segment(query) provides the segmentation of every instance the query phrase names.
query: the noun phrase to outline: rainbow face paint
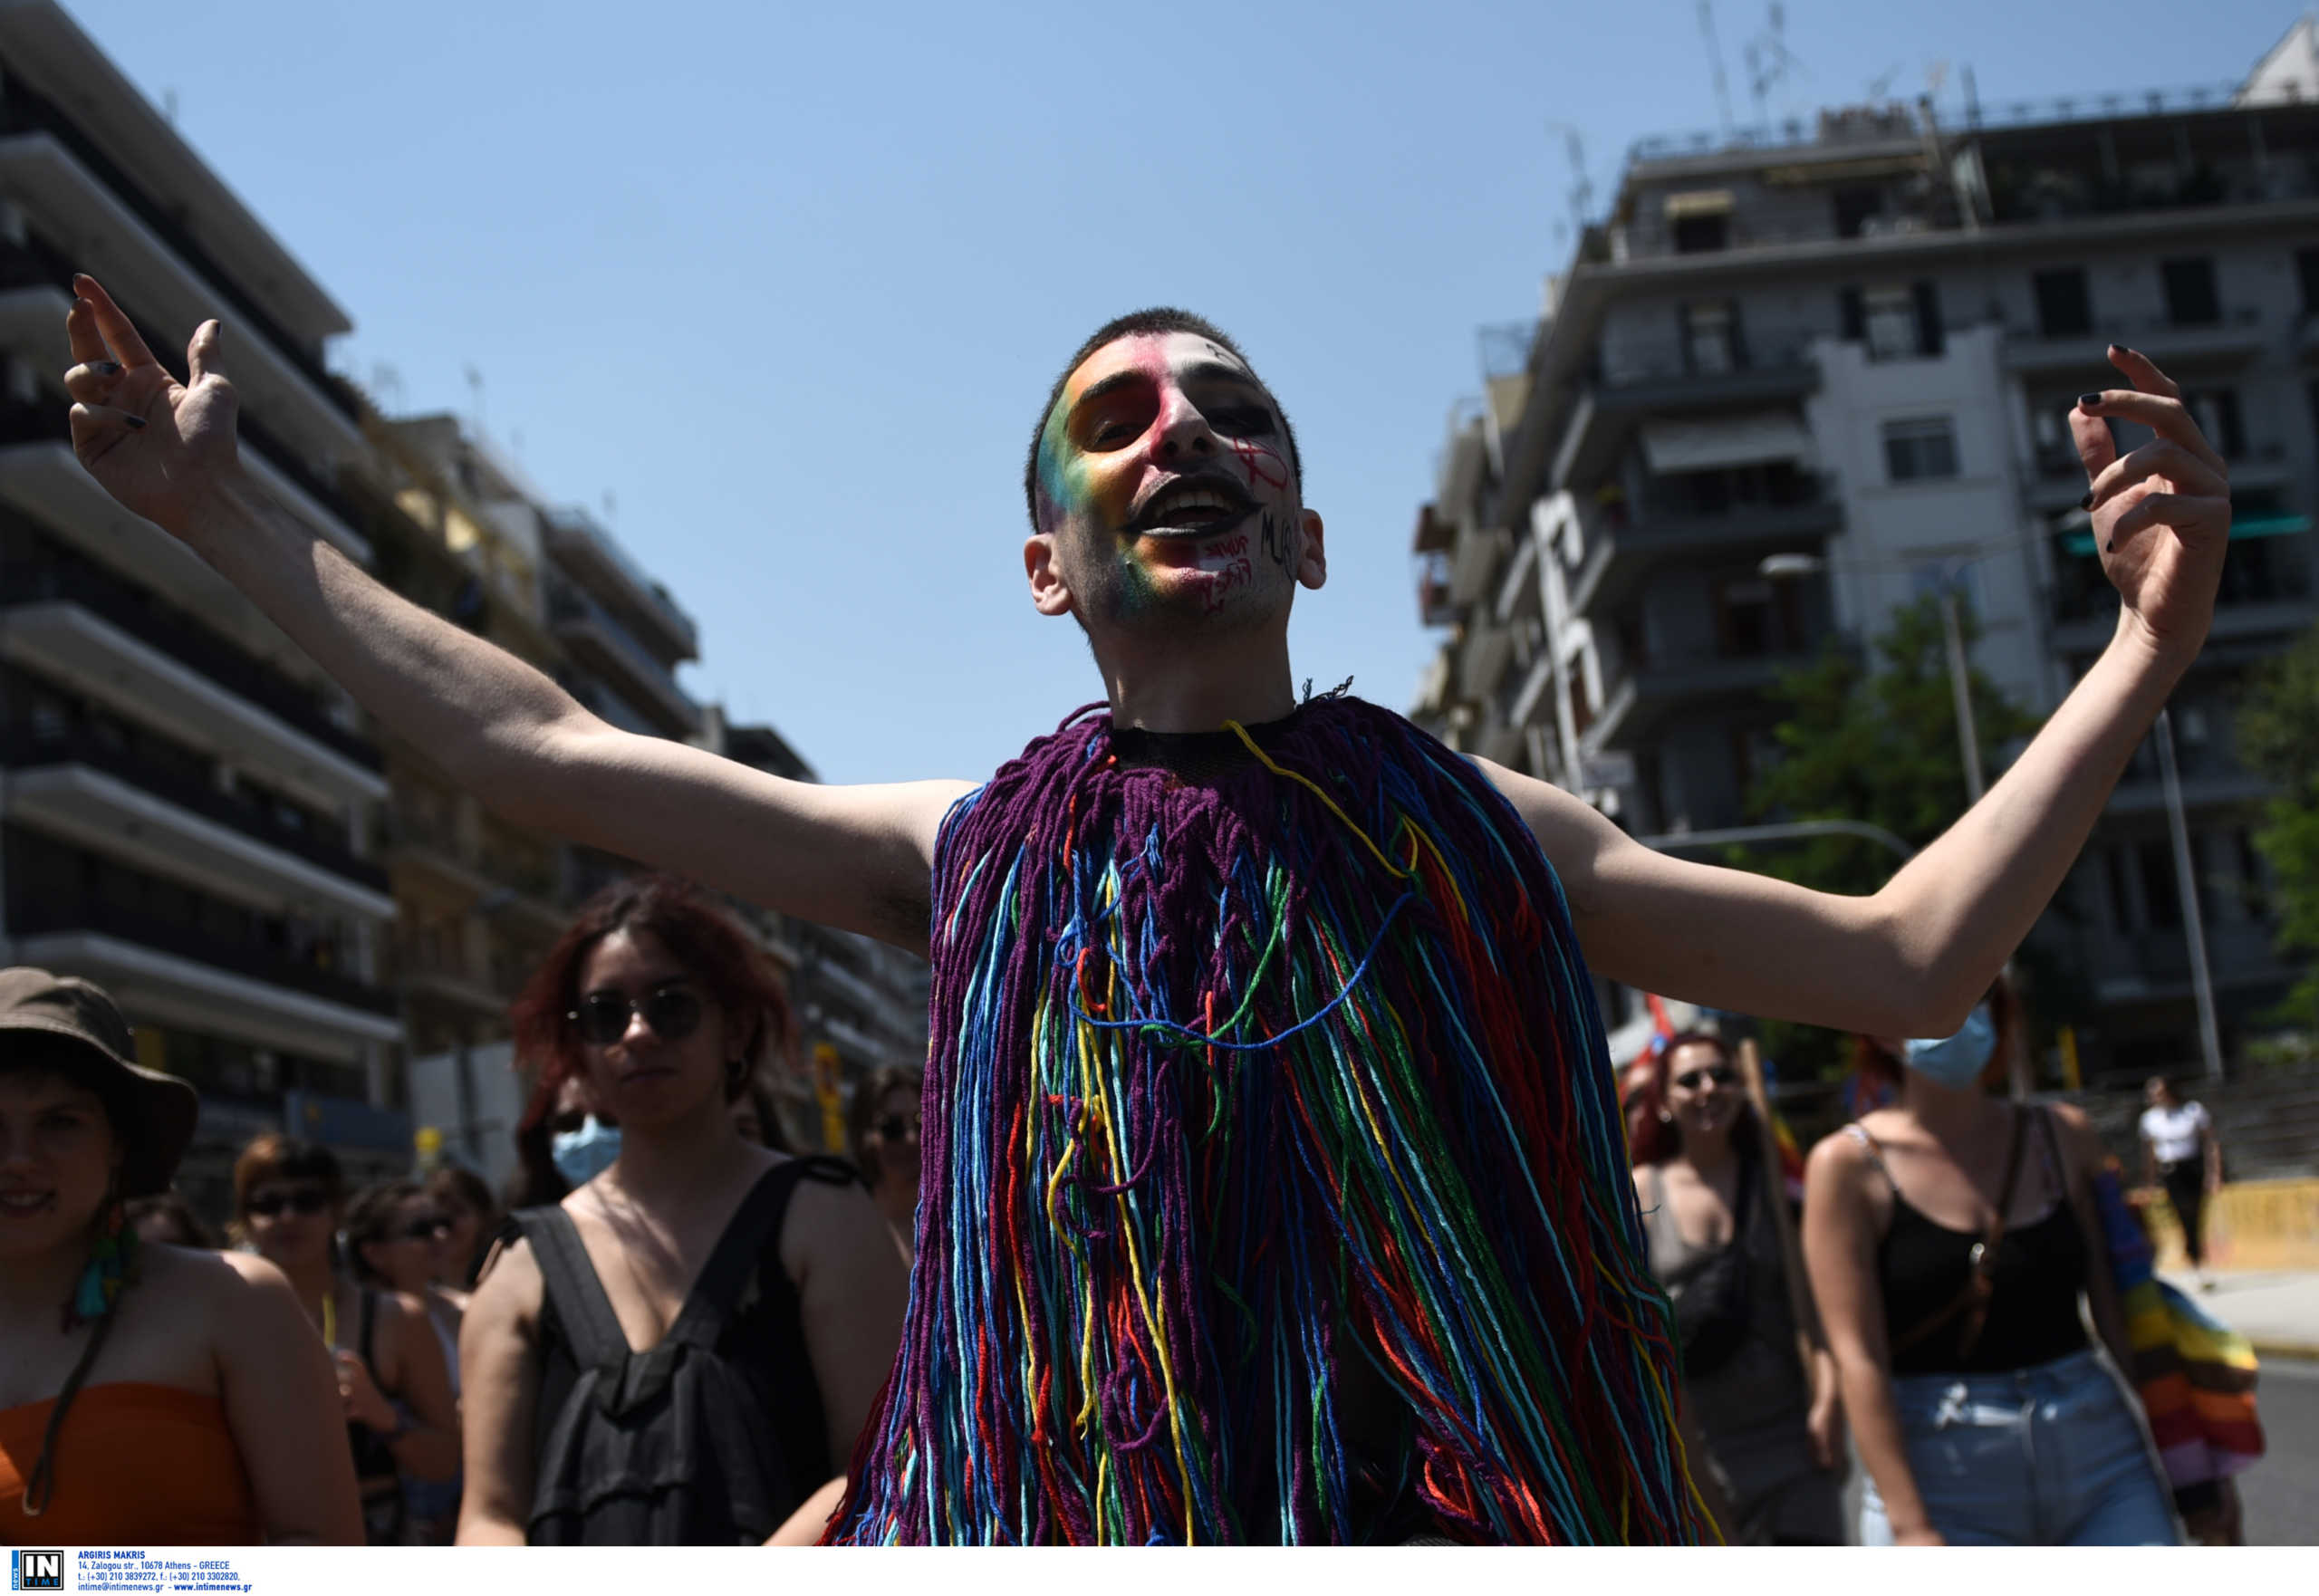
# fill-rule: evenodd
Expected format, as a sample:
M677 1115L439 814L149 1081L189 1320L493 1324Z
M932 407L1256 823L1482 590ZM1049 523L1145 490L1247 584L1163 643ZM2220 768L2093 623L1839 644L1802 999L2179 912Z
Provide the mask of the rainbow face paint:
M1267 390L1236 354L1195 333L1174 332L1124 337L1094 352L1073 372L1048 418L1040 447L1040 526L1055 539L1057 556L1083 620L1125 624L1150 617L1258 619L1285 611L1295 584L1302 545L1298 484L1285 453L1286 427Z

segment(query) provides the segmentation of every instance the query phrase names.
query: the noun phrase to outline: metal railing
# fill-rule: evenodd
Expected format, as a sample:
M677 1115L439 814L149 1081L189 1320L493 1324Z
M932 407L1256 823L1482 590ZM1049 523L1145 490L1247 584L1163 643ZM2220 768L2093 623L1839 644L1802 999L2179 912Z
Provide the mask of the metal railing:
M292 680L212 632L162 608L143 592L87 563L58 562L0 564L0 606L12 607L54 601L75 603L208 679L274 714L291 726L365 769L381 772L384 760L375 746L331 720L318 701Z
M82 932L111 936L221 970L379 1014L393 1014L398 1001L392 993L314 964L296 959L266 943L223 936L217 928L83 892L76 894L8 894L7 917L12 937Z
M76 764L111 775L181 808L381 893L388 889L387 871L321 832L285 823L261 803L238 798L169 764L81 730L46 737L21 727L0 736L0 763L19 770Z

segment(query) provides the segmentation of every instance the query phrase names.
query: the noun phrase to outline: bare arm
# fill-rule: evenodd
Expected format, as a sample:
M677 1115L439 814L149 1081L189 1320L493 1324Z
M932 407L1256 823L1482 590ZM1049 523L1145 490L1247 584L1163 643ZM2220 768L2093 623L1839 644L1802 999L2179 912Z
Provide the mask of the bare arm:
M1938 1036L1952 1033L2044 909L2078 853L2136 746L2206 638L2229 526L2228 486L2221 465L2179 404L2175 386L2141 356L2118 351L2111 358L2138 388L2103 394L2093 413L2074 409L2070 421L2094 492L2093 532L2123 604L2113 640L2010 770L1979 802L1872 898L1837 898L1755 875L1670 859L1644 848L1568 793L1491 765L1484 767L1533 829L1562 879L1587 959L1598 973L1644 989L1720 1008L1871 1034ZM2152 426L2158 440L2119 459L2102 418L2111 417Z
M204 323L188 347L190 384L177 384L97 284L83 276L67 324L77 364L67 376L76 452L91 475L122 504L184 541L231 582L371 713L511 820L696 878L761 904L923 950L929 863L939 820L965 784L938 782L847 788L789 782L668 740L626 734L598 719L534 668L390 591L267 498L238 466L235 433L237 399L220 367L218 323Z
M527 1245L518 1241L488 1264L463 1322L460 1343L466 1475L457 1538L459 1545L524 1545L535 1483L534 1428L540 1382L534 1328L544 1296L544 1280Z
M784 1226L782 1260L800 1291L802 1327L824 1409L830 1458L840 1468L846 1465L893 1366L907 1304L908 1277L882 1218L866 1192L854 1186L838 1187L809 1179L799 1184Z
M253 1491L262 1534L272 1544L361 1544L364 1535L351 1454L346 1443L340 1395L329 1355L286 1281L273 1265L251 1255L217 1254L231 1278L204 1281L213 1296L222 1403Z
M427 1321L424 1306L418 1299L397 1294L381 1304L387 1322L380 1326L393 1350L394 1367L387 1374L408 1415L403 1432L388 1444L400 1472L428 1481L449 1481L459 1475L461 1463L460 1415L440 1343Z
M1847 1134L1826 1138L1814 1149L1806 1167L1804 1245L1814 1293L1837 1369L1844 1408L1863 1464L1875 1482L1896 1539L1902 1543L1939 1543L1908 1460L1891 1378L1888 1334L1875 1269L1879 1226L1872 1167L1862 1149Z

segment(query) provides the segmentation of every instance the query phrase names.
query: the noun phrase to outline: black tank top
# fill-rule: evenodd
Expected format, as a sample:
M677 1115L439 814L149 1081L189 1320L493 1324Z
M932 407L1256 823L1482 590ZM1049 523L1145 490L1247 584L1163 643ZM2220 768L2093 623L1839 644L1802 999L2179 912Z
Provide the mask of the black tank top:
M2085 1349L2088 1344L2078 1306L2090 1265L2083 1235L2070 1203L2047 1113L2040 1109L2023 1134L2034 1135L2059 1195L2051 1212L2033 1223L2006 1229L1994 1255L1987 1312L1978 1338L1969 1351L1959 1351L1968 1316L1960 1313L1940 1330L1891 1357L1892 1375L2004 1373L2045 1363ZM1970 1282L1972 1248L1983 1238L1938 1224L1910 1204L1892 1180L1873 1139L1855 1126L1894 1195L1891 1222L1878 1248L1878 1273L1889 1342L1897 1343L1914 1327L1933 1318L1954 1303Z

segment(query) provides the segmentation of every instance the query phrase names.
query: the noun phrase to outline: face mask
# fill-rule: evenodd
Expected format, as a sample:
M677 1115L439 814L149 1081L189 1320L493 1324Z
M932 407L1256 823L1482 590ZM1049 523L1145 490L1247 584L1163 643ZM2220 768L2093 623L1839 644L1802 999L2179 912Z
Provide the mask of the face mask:
M1967 1090L1973 1086L1995 1051L1996 1033L1987 1005L1974 1008L1962 1028L1953 1035L1943 1039L1909 1039L1904 1043L1907 1065L1938 1084L1952 1090Z
M550 1149L555 1168L567 1182L576 1189L614 1163L621 1149L621 1133L618 1126L605 1125L591 1113L577 1130L554 1133Z

